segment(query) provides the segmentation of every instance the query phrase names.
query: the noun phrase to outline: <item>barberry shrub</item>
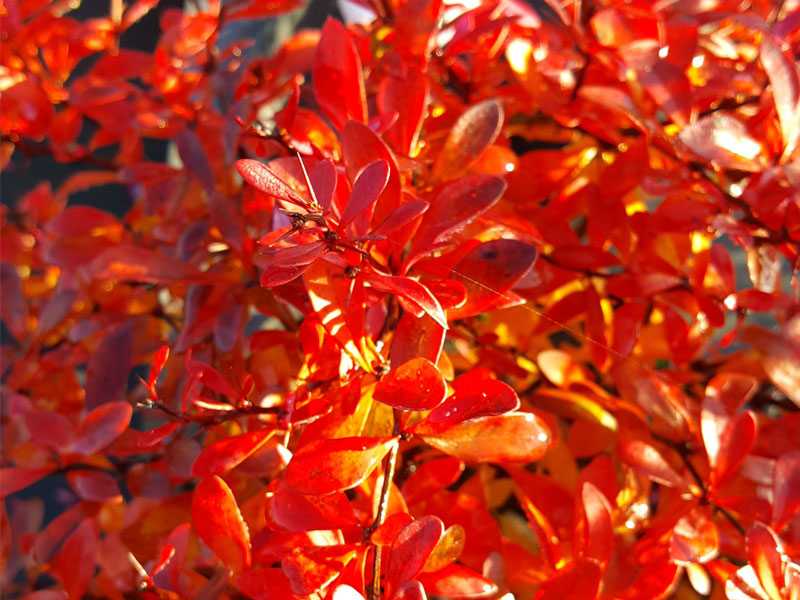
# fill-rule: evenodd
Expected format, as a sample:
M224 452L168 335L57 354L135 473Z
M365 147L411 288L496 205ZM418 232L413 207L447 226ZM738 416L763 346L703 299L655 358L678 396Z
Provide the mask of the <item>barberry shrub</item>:
M208 2L192 12L162 11L160 40L153 54L127 49L119 40L158 0L111 1L108 16L78 22L62 0L4 0L2 15L2 164L8 178L25 171L39 154L87 167L52 190L44 171L39 186L2 206L2 586L8 598L215 598L372 600L454 598L651 600L670 597L745 600L798 600L800 590L800 314L795 275L800 267L799 5L797 1L546 1L538 13L518 0L364 2L376 16L371 23L349 26L330 18L320 30L298 30L269 58L250 57L247 39L221 46L220 33L241 19L265 19L302 6L299 0ZM171 140L179 161L153 162L143 150L147 139ZM82 205L80 191L114 183L105 206ZM129 211L115 216L120 189L132 198Z

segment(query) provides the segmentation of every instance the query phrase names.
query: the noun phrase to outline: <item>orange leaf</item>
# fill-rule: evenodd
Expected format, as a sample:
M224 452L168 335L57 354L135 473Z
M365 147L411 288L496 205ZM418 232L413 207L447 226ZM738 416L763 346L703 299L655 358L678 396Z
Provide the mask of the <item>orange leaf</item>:
M411 431L433 447L459 459L471 462L528 462L538 460L546 453L552 440L551 433L545 422L532 413L507 413L507 414L483 417L459 423L440 433L431 432L429 426L423 422Z
M396 442L395 438L349 437L333 439L319 439L303 446L295 453L286 470L286 482L297 491L306 494L328 494L353 488L366 478Z
M232 492L225 482L217 476L203 478L195 489L192 500L191 509L192 525L198 535L223 563L236 573L240 573L251 566L251 552L249 532L240 512Z
M467 169L498 136L504 123L504 112L502 104L498 100L493 99L484 101L469 108L458 118L438 156L434 170L440 180L450 178L454 175Z

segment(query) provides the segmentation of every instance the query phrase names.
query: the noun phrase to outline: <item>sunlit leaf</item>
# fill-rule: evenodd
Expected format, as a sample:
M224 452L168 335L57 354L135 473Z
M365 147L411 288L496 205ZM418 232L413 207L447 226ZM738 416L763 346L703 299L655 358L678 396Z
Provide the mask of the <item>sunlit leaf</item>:
M266 443L275 432L271 427L219 440L204 448L197 458L192 466L192 476L197 477L206 477L223 473L233 468L257 451Z
M299 493L317 495L343 491L354 487L364 480L380 462L396 441L392 438L349 437L345 438L316 440L300 448L295 453L286 470L286 482Z
M432 446L454 457L470 462L527 462L537 460L543 456L550 446L552 439L550 430L540 418L532 413L510 413L502 415L483 417L455 424L445 431L440 433L429 432L424 423L414 429L414 433Z
M444 399L447 392L445 381L435 364L424 358L414 358L393 369L379 380L373 393L375 399L391 406L407 410L429 410L439 405Z
M249 568L251 564L251 552L249 531L243 519L231 490L223 480L216 476L203 478L193 492L191 508L192 526L198 535L223 563L237 574Z

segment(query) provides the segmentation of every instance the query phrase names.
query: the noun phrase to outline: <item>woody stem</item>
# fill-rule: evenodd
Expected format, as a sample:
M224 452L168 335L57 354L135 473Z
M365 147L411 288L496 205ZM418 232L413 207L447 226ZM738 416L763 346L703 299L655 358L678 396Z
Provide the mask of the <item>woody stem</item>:
M390 485L393 478L398 451L398 445L397 443L392 446L389 452L384 468L383 480L376 517L372 525L368 531L370 535L376 529L383 523L388 503ZM374 546L374 553L372 579L371 600L380 600L380 577L382 550L382 546ZM397 435L399 428L399 419L395 409L393 434Z

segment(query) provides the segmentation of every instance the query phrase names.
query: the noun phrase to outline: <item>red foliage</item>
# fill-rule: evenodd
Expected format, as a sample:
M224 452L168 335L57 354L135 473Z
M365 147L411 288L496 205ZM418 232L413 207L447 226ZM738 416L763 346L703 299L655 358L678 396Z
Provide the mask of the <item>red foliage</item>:
M46 181L2 209L2 449L0 534L4 595L29 598L198 598L422 600L427 597L640 600L703 595L734 600L798 600L800 593L800 299L784 285L800 268L800 6L797 1L630 2L549 0L541 15L519 0L485 0L470 8L445 0L364 0L375 20L351 27L329 19L320 31L297 31L271 58L251 58L247 39L220 45L230 21L271 17L301 7L299 0L204 2L205 10L160 12L161 37L152 55L120 46L123 34L159 2L111 0L109 15L79 22L63 0L6 0L0 10L1 165L19 173L35 155L86 167L54 189ZM76 203L79 192L112 183L134 199L125 215ZM145 139L172 140L179 160L164 165L146 158ZM56 487L47 504L35 494Z

